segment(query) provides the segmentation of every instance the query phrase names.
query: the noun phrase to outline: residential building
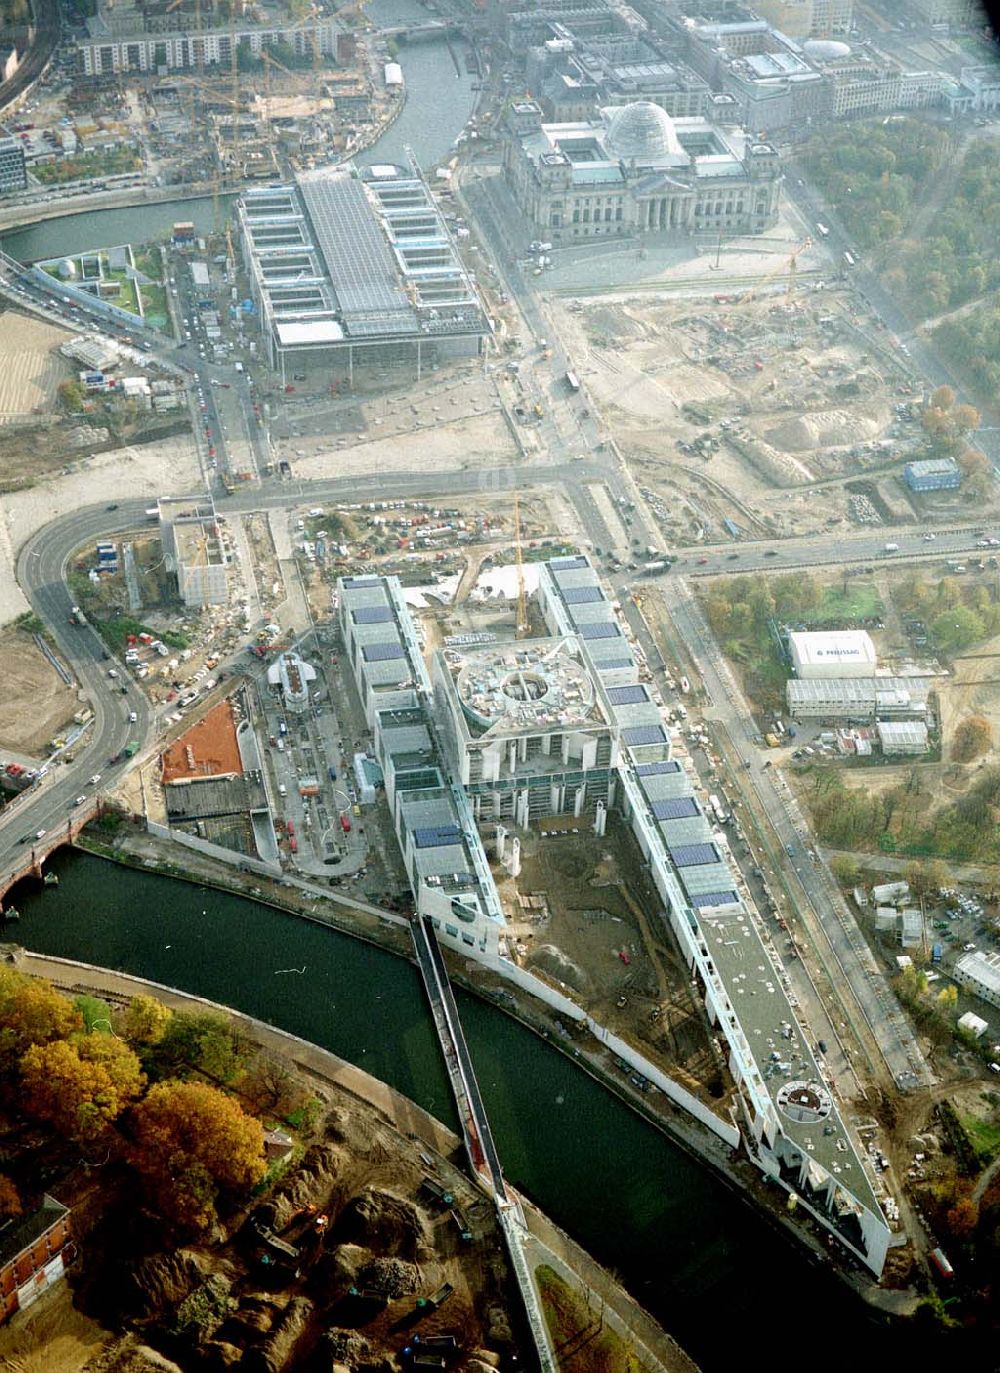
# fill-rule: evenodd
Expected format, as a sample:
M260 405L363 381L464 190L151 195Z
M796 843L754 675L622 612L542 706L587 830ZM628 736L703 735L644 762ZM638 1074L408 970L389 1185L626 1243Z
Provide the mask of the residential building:
M544 124L540 106L534 101L515 101L508 112L503 159L509 187L519 207L547 238L559 241L668 231L687 235L695 232L761 234L777 220L782 173L779 157L771 145L750 140L740 129L718 127L702 117L672 120L661 107L647 100L601 109L593 119L565 124Z
M870 636L866 631L794 631L789 636L789 648L793 669L799 679L822 678L874 678L876 670L876 651Z
M45 1291L63 1276L71 1252L70 1210L46 1193L38 1207L23 1215L7 1218L0 1226L0 1320L8 1320L16 1311L26 1309Z
M23 146L20 140L8 132L6 128L0 125L0 196L25 189L27 185L26 159Z
M230 72L235 44L236 53L259 58L262 51L279 43L288 45L298 57L311 58L317 46L322 56L333 57L336 51L337 23L335 17L318 15L304 21L290 17L273 25L252 25L241 19L237 25L176 30L169 27L175 20L173 15L147 19L132 6L120 4L102 9L88 21L88 37L76 42L80 74L87 78L132 73L155 74L216 67ZM176 15L176 22L192 20L190 12Z
M904 481L908 488L915 492L925 492L937 490L952 490L960 488L962 477L957 462L952 458L943 458L912 461L905 464L903 473Z
M179 594L184 604L192 608L203 608L209 605L225 605L228 600L227 559L213 501L209 498L161 498L158 502L159 528L166 566L177 576Z
M1000 1007L1000 952L984 952L976 950L964 954L956 963L953 973L954 981L974 995L994 1006Z

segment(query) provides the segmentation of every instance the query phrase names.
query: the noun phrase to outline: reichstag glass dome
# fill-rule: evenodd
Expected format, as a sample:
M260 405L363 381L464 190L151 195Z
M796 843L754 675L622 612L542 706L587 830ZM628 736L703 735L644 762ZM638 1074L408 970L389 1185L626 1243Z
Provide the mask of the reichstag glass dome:
M631 103L618 109L610 116L605 144L607 148L615 157L625 160L653 161L674 157L687 157L678 139L672 120L662 108L652 102L642 101Z

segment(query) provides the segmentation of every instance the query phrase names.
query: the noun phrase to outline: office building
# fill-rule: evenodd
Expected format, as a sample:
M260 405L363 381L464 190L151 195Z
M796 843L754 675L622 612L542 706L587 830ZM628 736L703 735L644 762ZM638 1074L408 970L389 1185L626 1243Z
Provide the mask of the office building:
M911 461L905 464L903 474L905 483L910 490L918 493L939 490L954 490L960 488L962 477L957 462L952 458Z
M166 566L176 575L181 599L187 607L202 608L211 605L226 605L228 598L227 559L213 503L210 498L163 498L158 501L159 528Z
M601 110L590 120L565 124L544 124L540 106L535 101L516 101L508 111L503 163L510 189L519 207L545 237L557 241L661 232L686 233L762 233L777 220L782 173L779 156L770 145L753 141L734 128L723 129L702 118L671 119L661 107L646 100Z
M26 162L23 145L19 139L8 132L6 128L0 125L0 196L23 190L27 187L27 179Z
M711 90L704 79L648 35L624 35L578 40L555 31L557 35L529 52L526 65L527 88L542 106L547 119L556 124L589 119L598 107L622 105L642 99L658 105L672 118L706 116L712 109Z
M240 241L268 360L285 381L287 364L344 368L352 378L355 364L386 365L405 360L420 374L423 366L445 356L478 356L490 337L490 324L480 297L424 180L413 170L382 164L361 170L345 164L300 174L292 184L246 191L236 207Z

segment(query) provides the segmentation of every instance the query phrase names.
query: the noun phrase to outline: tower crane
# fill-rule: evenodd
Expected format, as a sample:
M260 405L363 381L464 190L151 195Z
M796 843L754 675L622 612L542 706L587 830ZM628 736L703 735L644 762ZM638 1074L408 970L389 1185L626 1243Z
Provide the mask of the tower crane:
M520 503L519 494L515 491L513 501L515 548L517 575L517 601L516 638L523 638L528 634L529 622L524 573L520 513Z
M755 299L759 291L765 287L778 276L787 270L788 274L788 281L785 294L786 298L790 298L794 290L797 276L797 264L798 256L813 244L812 237L807 237L793 248L789 257L777 267L763 277L752 287L741 296L741 303L748 302Z

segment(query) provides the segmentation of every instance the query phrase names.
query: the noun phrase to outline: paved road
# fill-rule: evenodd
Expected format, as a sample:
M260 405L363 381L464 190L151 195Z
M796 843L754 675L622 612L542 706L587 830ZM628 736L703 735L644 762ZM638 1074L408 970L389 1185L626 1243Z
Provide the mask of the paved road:
M845 976L896 1085L904 1089L927 1084L932 1080L919 1046L891 991L825 863L810 856L808 826L780 773L759 764L752 713L728 668L720 658L716 641L689 589L678 578L669 606L670 617L695 661L712 703L704 711L706 718L722 722L742 757L751 765L747 773L760 804L790 858L790 889L802 915L812 911L835 962L835 970Z

